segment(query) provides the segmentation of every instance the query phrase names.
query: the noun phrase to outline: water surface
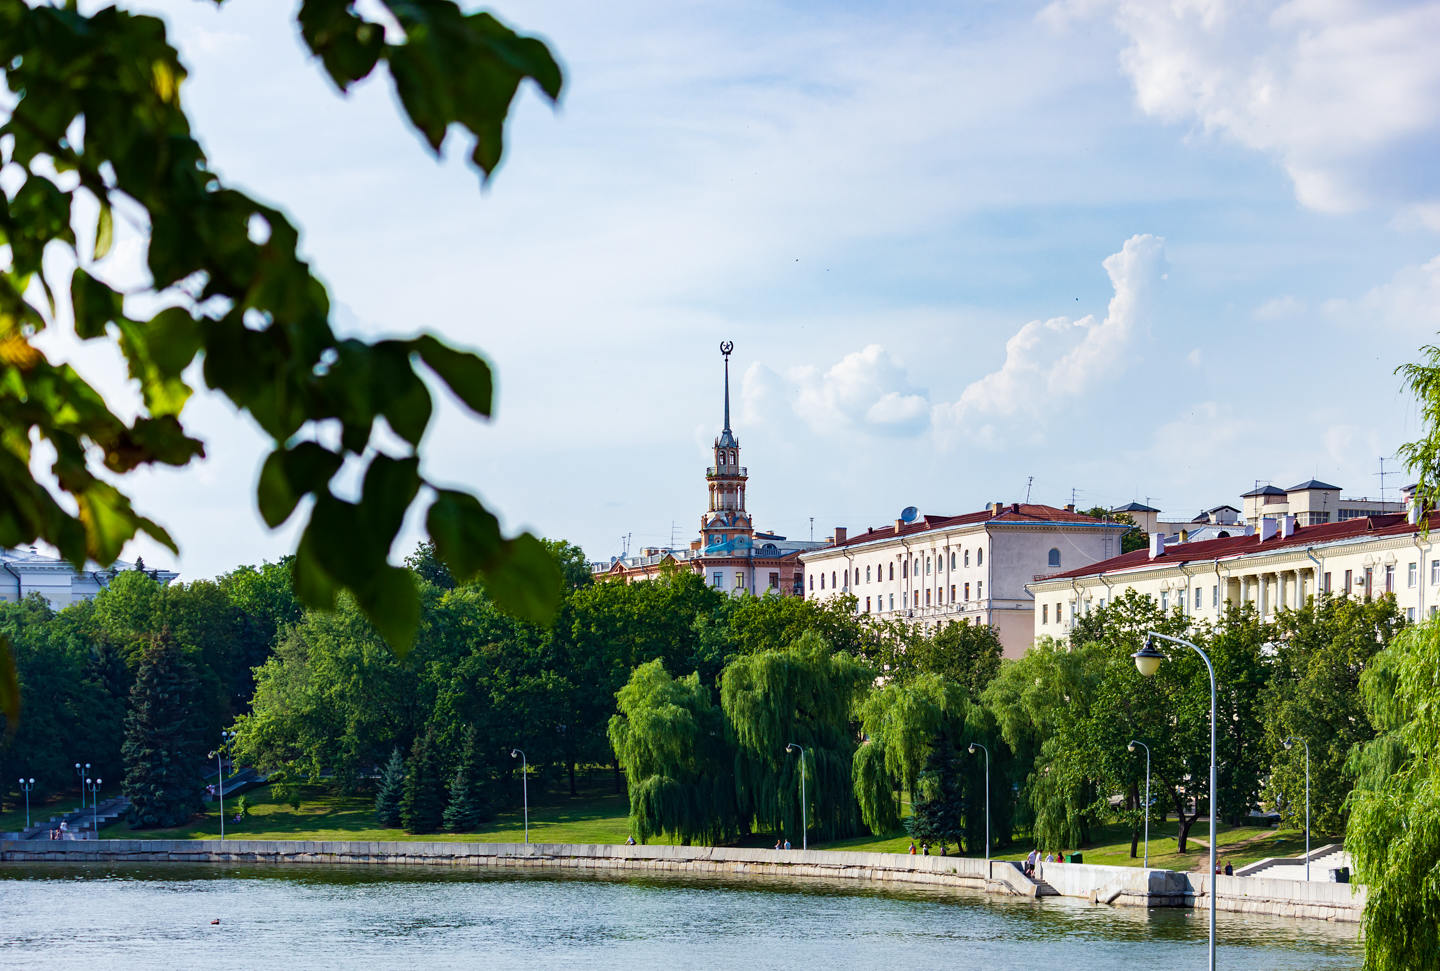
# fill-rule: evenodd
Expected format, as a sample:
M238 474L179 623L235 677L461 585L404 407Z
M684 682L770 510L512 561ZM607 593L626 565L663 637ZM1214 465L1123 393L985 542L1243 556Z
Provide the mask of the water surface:
M1049 971L1205 967L1206 912L1112 908L1050 898L1042 903L952 890L876 888L848 881L718 880L613 873L606 876L369 866L291 866L142 864L74 865L0 864L0 966L35 968L260 968L269 971L316 968L558 967L632 971L697 967L757 969L796 967L835 969L892 967L1039 968ZM1227 968L1288 969L1356 968L1360 962L1354 925L1220 914L1220 963Z

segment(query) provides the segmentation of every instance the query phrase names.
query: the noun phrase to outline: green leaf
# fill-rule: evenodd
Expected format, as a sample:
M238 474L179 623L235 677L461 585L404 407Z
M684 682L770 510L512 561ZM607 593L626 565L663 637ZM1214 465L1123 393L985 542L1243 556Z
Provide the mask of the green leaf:
M429 368L475 413L487 417L491 415L493 403L493 381L491 369L486 361L477 354L452 348L431 335L423 335L412 342L412 346Z
M343 457L314 442L301 442L291 448L273 450L263 463L257 490L257 501L262 517L271 528L276 528L289 518L301 498L322 488L331 480L343 463Z
M298 598L306 605L316 609L325 610L334 610L339 586L321 565L312 547L311 529L307 528L302 537L291 565L293 587Z
M459 491L436 489L436 498L427 513L426 526L438 554L456 579L464 582L472 579L497 556L503 540L497 519L472 495Z
M372 575L373 580L355 589L356 600L376 630L398 656L403 658L413 645L420 618L420 601L415 579L410 570L382 563Z
M108 199L101 198L95 237L93 260L97 261L102 260L111 250L113 243L113 213Z
M80 267L72 273L71 292L75 331L81 339L88 340L104 336L106 332L106 326L122 315L122 296Z
M500 608L517 617L535 623L547 623L553 618L563 596L563 577L558 565L539 539L527 532L503 543L498 553L482 572L485 589Z
M351 9L353 0L304 0L297 16L302 36L312 52L319 56L330 77L343 93L352 83L367 76L373 69L384 49L384 31L380 26L355 15Z

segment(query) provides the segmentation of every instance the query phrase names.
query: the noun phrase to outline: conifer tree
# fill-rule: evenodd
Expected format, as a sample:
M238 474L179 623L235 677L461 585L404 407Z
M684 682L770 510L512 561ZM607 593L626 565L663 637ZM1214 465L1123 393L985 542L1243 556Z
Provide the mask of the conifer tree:
M449 788L449 800L443 815L444 828L451 832L466 832L474 830L488 815L488 803L482 788L476 765L476 734L473 726L467 726L464 732L461 759Z
M433 726L428 728L415 742L409 762L401 804L401 820L406 830L412 833L430 833L438 831L443 823L446 795Z
M399 827L401 820L401 803L404 792L406 774L403 756L398 746L394 750L381 775L375 803L375 816L380 825L389 828Z
M939 844L942 855L950 844L960 848L965 826L965 805L963 781L963 770L952 742L943 732L937 737L918 781L916 797L912 806L912 816L907 822L907 827L913 839Z
M181 825L201 809L206 752L196 708L196 674L166 626L143 651L131 694L122 752L126 770L123 790L131 802L130 819L135 827L164 827Z

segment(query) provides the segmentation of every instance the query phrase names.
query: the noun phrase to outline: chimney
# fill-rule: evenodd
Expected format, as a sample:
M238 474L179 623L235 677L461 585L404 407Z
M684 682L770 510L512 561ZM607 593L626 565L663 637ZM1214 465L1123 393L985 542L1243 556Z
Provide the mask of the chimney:
M1158 532L1151 535L1150 540L1150 547L1149 558L1153 560L1164 554L1165 550L1165 533Z
M898 535L902 530L903 526L905 525L903 519L896 519L894 522L894 532Z
M1188 529L1181 528L1178 533L1178 543L1183 544L1188 542Z
M1017 514L1020 513L1020 503L1011 503L1011 511Z
M1263 543L1276 535L1277 531L1277 524L1274 518L1264 517L1259 522L1259 540Z
M690 550L697 551L701 549L702 544L700 540L692 540L690 544Z
M991 502L990 511L991 516L999 516L1003 507L1004 503L996 501L998 502Z
M1076 511L1076 507L1074 503L1069 503L1064 506L1066 512L1074 513Z
M842 526L838 526L834 528L834 543L837 545L845 543L847 538L847 528Z
M1286 514L1281 523L1281 538L1287 538L1291 537L1295 534L1296 526L1296 517L1292 514Z

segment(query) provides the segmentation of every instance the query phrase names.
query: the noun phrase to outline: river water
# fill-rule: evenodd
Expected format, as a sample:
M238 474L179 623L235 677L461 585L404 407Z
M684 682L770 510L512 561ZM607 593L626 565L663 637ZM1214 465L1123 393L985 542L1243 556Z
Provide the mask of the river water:
M315 968L394 968L507 967L588 969L785 968L1037 968L1047 971L1134 968L1204 968L1207 920L1204 912L1097 907L1052 897L1042 903L950 890L873 888L847 881L672 879L662 876L529 874L374 867L0 864L0 967L49 968L238 968L287 971ZM1353 925L1220 914L1218 962L1225 968L1288 969L1356 968L1361 960Z

